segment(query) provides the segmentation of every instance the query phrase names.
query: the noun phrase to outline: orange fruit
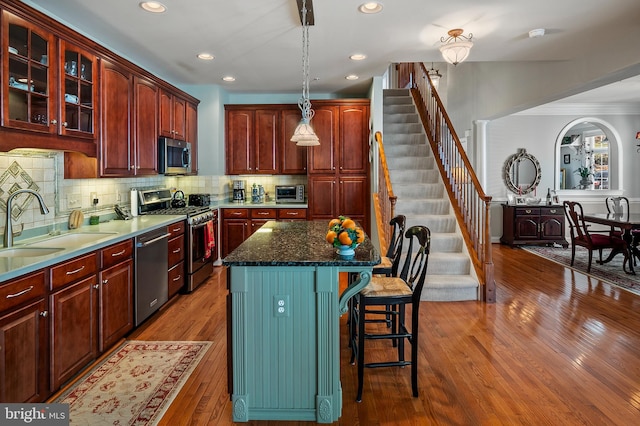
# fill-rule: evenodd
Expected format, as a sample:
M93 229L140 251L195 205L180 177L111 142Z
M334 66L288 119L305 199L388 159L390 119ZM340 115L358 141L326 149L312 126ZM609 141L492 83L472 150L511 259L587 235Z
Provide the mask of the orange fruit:
M329 223L328 227L330 230L333 226L341 224L339 219L332 219Z
M361 229L360 228L356 228L357 237L356 242L359 244L363 242L365 237L364 231Z
M340 243L344 245L350 245L352 244L352 240L347 232L341 232L338 236Z
M342 227L346 229L352 229L356 228L356 224L355 223L352 219L348 218L346 218L342 223Z
M326 236L326 241L331 244L333 244L334 241L337 236L336 232L332 231L329 231Z

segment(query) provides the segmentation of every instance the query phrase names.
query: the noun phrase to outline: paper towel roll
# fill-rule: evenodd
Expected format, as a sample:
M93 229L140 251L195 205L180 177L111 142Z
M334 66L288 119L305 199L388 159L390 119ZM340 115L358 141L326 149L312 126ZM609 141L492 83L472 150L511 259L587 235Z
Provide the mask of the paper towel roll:
M130 208L132 216L138 216L138 193L136 189L132 189L130 194L131 204Z

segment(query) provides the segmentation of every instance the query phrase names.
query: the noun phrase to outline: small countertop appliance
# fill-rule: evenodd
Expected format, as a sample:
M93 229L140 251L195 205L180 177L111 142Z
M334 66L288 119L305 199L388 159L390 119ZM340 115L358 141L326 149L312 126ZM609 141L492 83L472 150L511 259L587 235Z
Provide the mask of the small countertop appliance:
M245 196L246 181L244 180L234 180L232 181L233 193L233 202L240 203L244 203L246 199Z

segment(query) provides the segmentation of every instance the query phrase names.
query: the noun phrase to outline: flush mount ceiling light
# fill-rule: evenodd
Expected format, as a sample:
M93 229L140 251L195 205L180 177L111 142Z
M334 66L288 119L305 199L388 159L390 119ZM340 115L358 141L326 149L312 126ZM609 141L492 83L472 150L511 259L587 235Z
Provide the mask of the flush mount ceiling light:
M141 8L149 12L154 13L162 13L166 11L167 7L161 3L160 2L152 1L146 1L139 4Z
M366 59L366 55L364 54L354 54L349 57L351 60L358 61Z
M545 34L545 30L544 28L540 28L538 29L533 29L529 31L529 38L536 38L543 37Z
M351 75L347 75L345 78L348 80L356 80L360 77L358 75L352 74Z
M315 146L320 145L319 140L312 127L310 121L314 114L309 97L309 76L310 72L309 59L309 22L307 18L306 0L302 0L301 10L302 34L302 65L303 75L302 96L297 104L301 110L302 118L295 130L293 135L290 140L294 142L299 146Z
M433 65L433 61L432 63L432 67L428 71L428 75L434 88L436 89L438 88L440 79L442 76L437 69L434 69Z
M440 41L444 44L440 48L443 58L449 63L455 66L459 63L463 62L468 56L471 48L473 45L472 38L473 36L470 32L468 36L463 36L463 29L453 29L448 32L449 38L441 37Z
M380 12L383 8L382 4L378 2L368 2L359 6L358 9L361 12L367 14L375 14Z
M201 53L196 56L199 58L199 59L209 61L214 59L215 58L214 55L213 55L209 53Z
M222 80L226 82L234 82L236 80L235 77L231 76L226 76L222 77Z

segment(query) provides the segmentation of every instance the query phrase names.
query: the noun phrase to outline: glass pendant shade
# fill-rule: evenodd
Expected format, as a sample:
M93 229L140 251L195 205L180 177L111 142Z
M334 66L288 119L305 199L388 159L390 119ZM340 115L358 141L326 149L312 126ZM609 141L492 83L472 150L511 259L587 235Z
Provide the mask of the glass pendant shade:
M308 119L303 117L296 128L292 137L290 140L300 146L315 146L320 145L319 140L312 127L310 124Z
M471 33L469 36L463 36L463 29L453 29L448 32L449 38L441 38L441 42L445 43L439 48L445 61L451 64L456 65L464 61L468 56L473 44L471 40L473 36Z

